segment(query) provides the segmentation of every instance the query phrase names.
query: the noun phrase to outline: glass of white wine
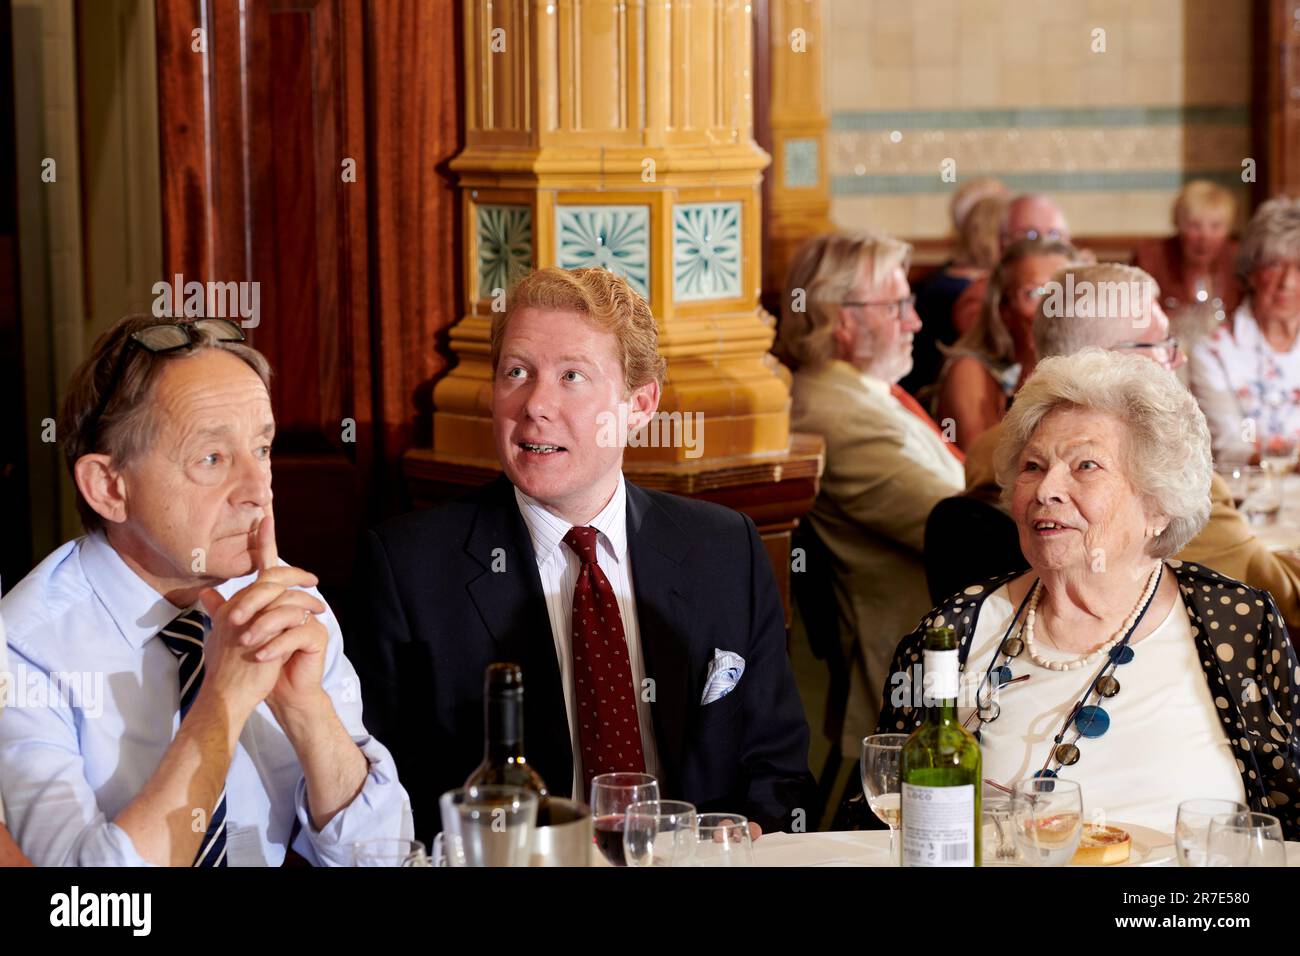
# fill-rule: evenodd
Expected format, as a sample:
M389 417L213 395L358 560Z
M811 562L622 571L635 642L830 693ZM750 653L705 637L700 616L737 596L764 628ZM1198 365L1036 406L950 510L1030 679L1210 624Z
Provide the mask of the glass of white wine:
M873 813L888 826L890 835L890 862L896 863L896 833L900 823L901 811L901 780L899 770L899 760L902 749L909 735L897 733L887 733L868 736L863 739L860 768L863 790Z
M1066 866L1073 857L1082 836L1083 805L1080 785L1076 782L1055 777L1033 777L1016 782L1011 799L1011 815L1012 831L1022 859L1032 866Z

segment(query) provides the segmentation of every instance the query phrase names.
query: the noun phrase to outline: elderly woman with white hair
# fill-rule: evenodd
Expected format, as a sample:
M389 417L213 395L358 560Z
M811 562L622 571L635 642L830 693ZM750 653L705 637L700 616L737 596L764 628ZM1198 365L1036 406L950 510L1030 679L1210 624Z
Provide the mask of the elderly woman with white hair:
M1190 385L1208 419L1216 458L1246 461L1269 451L1288 453L1300 437L1300 200L1280 197L1261 204L1247 228L1238 254L1237 268L1247 285L1247 297L1231 318L1190 352Z
M925 628L946 625L956 629L963 669L983 691L958 712L980 736L984 777L1005 787L1035 775L1059 775L1080 783L1088 815L1103 811L1109 819L1171 832L1179 802L1193 798L1232 799L1277 816L1290 840L1300 837L1300 791L1295 730L1300 671L1272 597L1201 566L1170 559L1205 525L1210 505L1211 458L1208 428L1192 397L1171 372L1139 357L1088 348L1073 355L1043 359L1006 417L996 459L998 478L1031 570L970 586L932 611L897 648L880 731L911 731L924 717L905 684L920 655Z

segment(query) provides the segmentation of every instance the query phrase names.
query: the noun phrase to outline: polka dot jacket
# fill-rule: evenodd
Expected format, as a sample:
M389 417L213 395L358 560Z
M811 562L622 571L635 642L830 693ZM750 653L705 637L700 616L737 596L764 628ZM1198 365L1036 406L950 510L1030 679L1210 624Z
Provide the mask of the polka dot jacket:
M1188 610L1202 667L1226 736L1230 740L1251 809L1277 815L1288 840L1300 839L1300 745L1295 724L1300 713L1300 667L1271 594L1231 580L1203 566L1170 560L1166 564L1175 576L1184 603ZM969 587L942 603L899 643L889 674L908 673L921 657L925 628L950 625L957 633L963 670L983 600L1022 571ZM878 727L878 732L909 732L921 725L924 709L891 702L894 681L884 687L884 706Z

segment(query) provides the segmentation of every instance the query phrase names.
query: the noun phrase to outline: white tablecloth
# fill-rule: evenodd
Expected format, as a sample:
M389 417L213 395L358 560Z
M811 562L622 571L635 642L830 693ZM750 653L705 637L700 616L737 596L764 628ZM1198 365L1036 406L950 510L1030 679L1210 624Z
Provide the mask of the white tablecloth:
M888 833L882 830L855 832L826 832L797 834L777 833L763 835L755 845L755 865L778 867L825 866L878 867L889 865ZM1300 842L1287 842L1288 866L1300 866ZM1176 865L1176 861L1169 857L1164 865ZM1173 836L1169 835L1169 843L1173 844Z

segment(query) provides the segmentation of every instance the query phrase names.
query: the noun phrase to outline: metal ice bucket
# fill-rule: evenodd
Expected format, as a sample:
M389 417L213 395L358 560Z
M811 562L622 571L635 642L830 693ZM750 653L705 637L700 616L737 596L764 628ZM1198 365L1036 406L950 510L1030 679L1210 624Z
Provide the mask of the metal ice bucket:
M564 798L550 797L543 801L539 807L530 863L531 867L590 866L593 849L594 831L590 808L585 804Z

